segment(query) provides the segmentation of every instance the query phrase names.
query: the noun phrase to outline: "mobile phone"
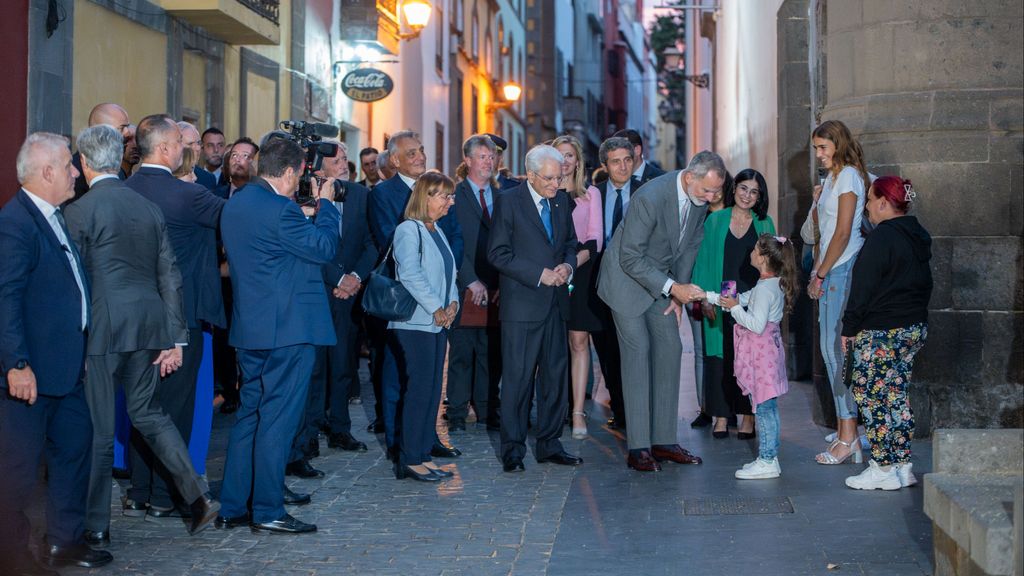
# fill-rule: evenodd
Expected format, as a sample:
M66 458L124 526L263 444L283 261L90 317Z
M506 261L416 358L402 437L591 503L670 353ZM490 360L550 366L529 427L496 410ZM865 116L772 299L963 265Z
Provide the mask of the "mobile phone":
M736 298L737 294L737 288L736 281L726 280L721 283L720 295L724 297Z

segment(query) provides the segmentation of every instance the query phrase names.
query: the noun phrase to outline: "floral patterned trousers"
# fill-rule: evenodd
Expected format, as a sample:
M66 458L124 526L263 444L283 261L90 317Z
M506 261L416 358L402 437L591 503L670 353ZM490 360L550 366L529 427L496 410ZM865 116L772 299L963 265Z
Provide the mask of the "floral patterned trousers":
M909 462L911 454L911 444L914 428L913 414L909 403L908 392L914 357L922 347L927 336L927 323L918 323L905 328L886 330L864 330L857 334L853 344L852 391L853 397L863 417L873 460L882 466Z

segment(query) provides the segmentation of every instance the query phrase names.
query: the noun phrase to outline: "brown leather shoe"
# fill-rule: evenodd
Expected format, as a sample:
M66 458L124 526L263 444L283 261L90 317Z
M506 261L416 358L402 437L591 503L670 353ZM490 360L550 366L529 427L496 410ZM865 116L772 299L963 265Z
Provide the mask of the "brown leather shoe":
M641 450L637 451L631 450L627 458L627 466L632 469L642 472L653 472L660 471L661 467L648 450Z
M671 461L680 464L701 464L703 459L690 453L676 444L672 445L658 445L652 446L651 453L654 459L658 461Z

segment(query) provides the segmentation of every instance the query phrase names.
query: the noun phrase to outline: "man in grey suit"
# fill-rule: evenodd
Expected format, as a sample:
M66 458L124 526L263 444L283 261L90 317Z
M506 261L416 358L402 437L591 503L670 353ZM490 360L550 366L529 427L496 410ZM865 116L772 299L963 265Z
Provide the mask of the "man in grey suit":
M182 347L189 344L182 299L182 280L160 208L126 186L116 176L122 155L123 137L110 126L101 125L85 129L77 139L89 193L67 208L66 218L71 238L79 248L90 286L92 318L87 346L88 368L85 391L94 427L93 450L85 526L87 543L102 546L109 542L114 426L114 396L117 385L124 388L128 415L147 445L169 471L192 516L189 531L193 534L206 527L216 517L220 504L206 496L208 487L193 469L186 444L171 420L152 399L159 379L182 366ZM180 139L167 145L180 148Z
M685 170L665 174L649 182L632 197L630 208L602 260L597 293L610 306L618 334L621 355L624 400L627 417L628 466L639 471L660 471L659 461L669 460L682 464L698 464L702 461L677 445L676 432L681 346L678 330L682 305L701 299L704 293L689 281L703 234L703 224L708 202L722 188L726 171L722 159L712 152L702 151L693 157Z

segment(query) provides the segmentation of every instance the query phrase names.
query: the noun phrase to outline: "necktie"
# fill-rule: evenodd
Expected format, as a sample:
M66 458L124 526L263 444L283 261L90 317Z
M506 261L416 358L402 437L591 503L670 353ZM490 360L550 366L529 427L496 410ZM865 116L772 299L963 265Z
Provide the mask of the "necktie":
M64 240L66 244L64 248L69 251L75 266L75 275L81 291L83 306L83 315L88 306L88 300L85 289L85 272L82 266L81 258L74 243L72 242L70 233L62 212L59 208L55 210L54 215L64 234Z
M623 213L623 209L622 188L616 188L615 190L616 196L613 209L610 236L614 235L615 232L622 219Z
M549 242L553 242L553 232L550 205L548 199L545 198L540 201L541 207L540 216L546 232Z
M484 193L484 189L482 187L479 191L479 198L482 210L483 219L486 223L490 221L490 216L487 204Z
M679 237L677 241L677 244L681 243L685 233L685 229L688 218L688 214L690 205L688 198L683 201L683 205L681 210L680 219L680 226Z

